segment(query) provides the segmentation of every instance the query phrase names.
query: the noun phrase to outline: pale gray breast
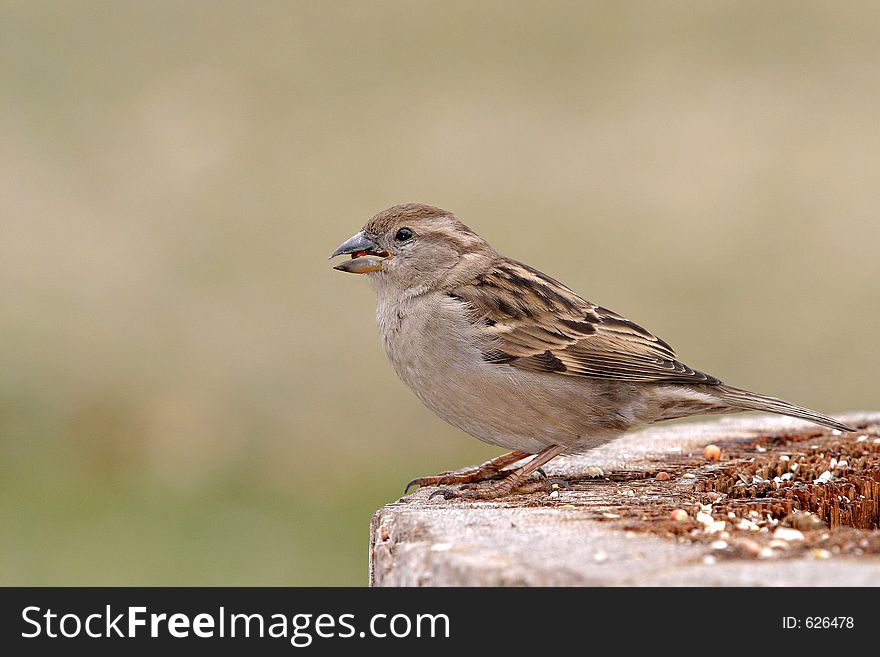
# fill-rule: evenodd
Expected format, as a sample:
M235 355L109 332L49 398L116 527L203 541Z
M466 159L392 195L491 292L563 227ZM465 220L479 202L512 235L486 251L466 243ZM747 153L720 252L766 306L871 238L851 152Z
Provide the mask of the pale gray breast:
M475 328L458 301L442 293L430 293L402 301L380 296L377 311L377 325L387 355L399 377L433 408L436 403L435 397L459 391L460 387L455 381L473 372L474 368L482 368L483 363Z

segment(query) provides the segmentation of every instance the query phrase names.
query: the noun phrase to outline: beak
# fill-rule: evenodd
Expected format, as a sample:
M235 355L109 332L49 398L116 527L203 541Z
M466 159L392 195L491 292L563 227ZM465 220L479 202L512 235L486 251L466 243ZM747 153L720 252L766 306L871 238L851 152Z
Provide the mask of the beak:
M351 273L361 274L378 271L383 268L382 261L390 257L390 253L384 250L361 231L342 244L331 254L330 258L342 255L351 255L352 259L336 265L334 269Z

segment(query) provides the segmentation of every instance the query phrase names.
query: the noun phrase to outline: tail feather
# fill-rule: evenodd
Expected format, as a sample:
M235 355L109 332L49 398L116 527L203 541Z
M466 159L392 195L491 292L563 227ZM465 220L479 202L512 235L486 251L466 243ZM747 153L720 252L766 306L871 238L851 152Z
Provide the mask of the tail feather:
M832 418L811 410L780 399L755 393L725 385L717 386L713 391L725 404L746 410L764 411L804 419L835 429L846 432L855 431L855 429Z

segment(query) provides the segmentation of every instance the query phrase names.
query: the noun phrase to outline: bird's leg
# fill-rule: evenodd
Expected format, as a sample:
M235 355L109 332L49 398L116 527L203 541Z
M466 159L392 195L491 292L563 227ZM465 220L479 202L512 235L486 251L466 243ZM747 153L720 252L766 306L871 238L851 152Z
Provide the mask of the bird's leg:
M506 467L532 455L523 451L511 451L488 461L478 466L473 466L454 471L446 472L437 475L417 478L408 483L405 490L405 495L411 487L417 485L421 487L430 486L469 483L491 479L500 478L515 471L501 471Z
M524 489L528 492L533 492L534 488L527 479L542 466L563 452L567 447L554 445L539 452L535 457L519 468L514 470L503 479L486 486L472 487L465 490L455 491L448 489L439 489L430 496L441 495L447 499L459 497L469 499L495 499L506 495ZM546 488L545 483L541 481L541 488Z

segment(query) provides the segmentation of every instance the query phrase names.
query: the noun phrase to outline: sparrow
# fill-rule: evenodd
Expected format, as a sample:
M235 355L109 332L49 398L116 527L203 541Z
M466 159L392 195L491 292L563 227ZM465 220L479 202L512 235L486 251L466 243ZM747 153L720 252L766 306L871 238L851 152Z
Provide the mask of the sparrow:
M447 422L481 440L511 451L478 466L415 479L406 487L467 485L439 491L446 498L494 499L515 492L539 490L548 480L530 476L561 453L581 453L613 440L628 430L656 422L695 415L763 411L800 418L842 431L854 430L840 421L780 399L725 385L720 379L682 364L670 344L619 314L584 299L562 283L521 262L502 256L451 212L425 204L401 204L377 213L359 232L339 246L330 257L350 255L334 269L365 276L377 292L376 323L387 357L397 374L429 409Z

